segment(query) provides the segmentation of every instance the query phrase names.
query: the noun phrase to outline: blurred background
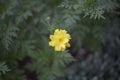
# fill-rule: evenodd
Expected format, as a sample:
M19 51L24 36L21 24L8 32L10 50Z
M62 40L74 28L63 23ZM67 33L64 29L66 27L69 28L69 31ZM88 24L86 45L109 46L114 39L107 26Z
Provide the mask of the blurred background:
M120 0L0 0L0 80L120 80ZM61 52L54 51L54 49L48 45L49 39L49 35L54 33L54 29L63 29L67 30L70 35L72 39L70 41L71 47L65 51Z

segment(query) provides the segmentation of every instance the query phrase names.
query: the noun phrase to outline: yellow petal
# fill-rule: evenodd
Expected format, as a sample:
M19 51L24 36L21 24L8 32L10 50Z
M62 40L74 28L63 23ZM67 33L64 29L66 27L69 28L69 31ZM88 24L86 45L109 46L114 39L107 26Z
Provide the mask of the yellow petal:
M61 51L63 51L67 48L61 48Z
M67 45L65 46L70 47L70 44L68 43L65 44Z
M51 40L49 43L50 46L54 47L54 44Z
M64 38L64 43L68 43L69 41L70 40L66 38L65 40Z
M54 33L54 34L58 34L59 33L59 29L56 29Z
M60 51L60 47L56 46L55 47L55 51Z
M54 35L50 35L50 36L51 41L54 37Z

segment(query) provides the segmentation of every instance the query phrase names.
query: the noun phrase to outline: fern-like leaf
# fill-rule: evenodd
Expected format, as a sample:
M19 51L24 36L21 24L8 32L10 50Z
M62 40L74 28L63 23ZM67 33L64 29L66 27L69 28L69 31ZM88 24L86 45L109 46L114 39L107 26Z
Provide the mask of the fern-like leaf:
M0 65L0 74L3 73L4 74L9 71L10 71L10 70L7 65L3 62L1 62Z

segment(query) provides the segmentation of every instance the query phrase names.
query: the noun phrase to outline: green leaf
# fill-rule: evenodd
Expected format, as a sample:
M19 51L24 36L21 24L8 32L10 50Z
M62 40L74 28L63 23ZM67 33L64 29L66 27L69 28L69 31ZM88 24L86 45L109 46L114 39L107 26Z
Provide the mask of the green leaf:
M3 62L1 62L0 65L0 74L3 73L4 74L9 71L10 71L10 70L7 65Z

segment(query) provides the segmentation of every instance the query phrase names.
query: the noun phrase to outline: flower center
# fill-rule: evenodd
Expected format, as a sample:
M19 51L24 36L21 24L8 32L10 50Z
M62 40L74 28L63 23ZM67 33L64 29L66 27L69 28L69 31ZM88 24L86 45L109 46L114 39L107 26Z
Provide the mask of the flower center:
M64 40L61 38L59 38L59 42L62 42Z

